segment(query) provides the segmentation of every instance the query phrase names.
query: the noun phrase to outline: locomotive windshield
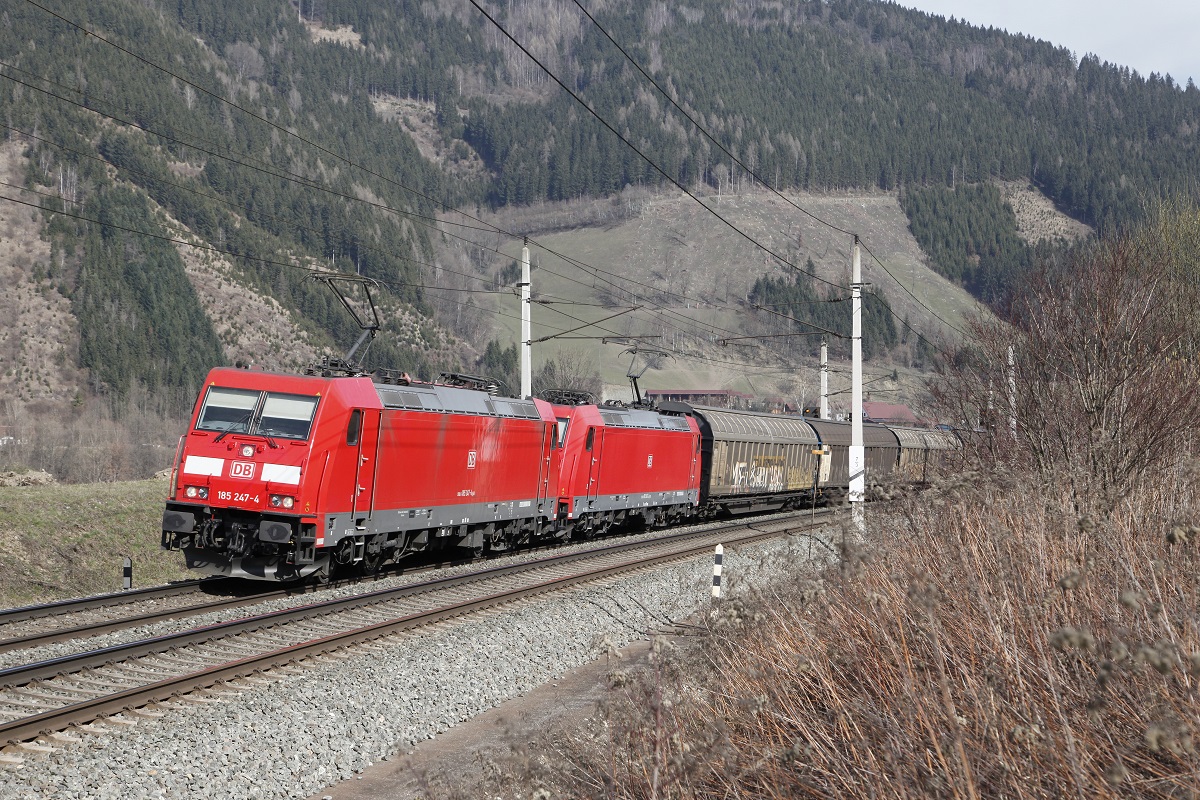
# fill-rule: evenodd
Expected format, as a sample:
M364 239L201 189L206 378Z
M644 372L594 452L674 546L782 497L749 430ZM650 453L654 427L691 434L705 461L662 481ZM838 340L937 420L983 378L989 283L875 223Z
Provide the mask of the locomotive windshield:
M210 387L208 392L196 426L197 430L207 430L223 432L242 433L248 432L250 423L261 396L261 392L217 387Z
M318 397L218 387L209 388L196 425L197 430L215 431L222 434L239 433L303 440L308 438L318 399Z
M308 437L318 398L309 396L291 395L267 392L255 432L261 435L298 439L304 439Z

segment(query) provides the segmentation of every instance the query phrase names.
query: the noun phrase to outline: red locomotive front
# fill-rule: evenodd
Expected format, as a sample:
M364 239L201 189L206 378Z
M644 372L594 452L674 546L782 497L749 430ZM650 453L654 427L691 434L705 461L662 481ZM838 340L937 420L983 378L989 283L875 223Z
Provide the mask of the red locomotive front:
M317 491L310 469L318 416L325 408L330 380L235 369L212 369L196 405L189 431L181 439L163 522L163 547L183 549L190 567L209 572L262 578L301 577L314 571Z

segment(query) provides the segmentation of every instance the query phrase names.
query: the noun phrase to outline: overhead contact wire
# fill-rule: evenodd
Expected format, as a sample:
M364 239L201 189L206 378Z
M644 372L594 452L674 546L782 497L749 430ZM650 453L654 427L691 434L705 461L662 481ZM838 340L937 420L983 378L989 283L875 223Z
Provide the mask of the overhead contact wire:
M822 218L800 206L772 187L714 137L667 93L643 67L613 37L578 0L572 1L590 21L655 88L675 108L706 138L761 185L810 218L832 230L851 236L856 236L854 232L842 228Z
M215 100L238 110L245 114L342 162L428 201L453 213L459 214L487 226L486 230L517 238L515 234L490 224L459 210L452 208L420 191L367 168L326 147L297 134L234 102L170 70L42 5L34 0L25 0L31 5L82 32L145 64L197 89ZM762 244L704 203L624 137L609 123L591 108L519 42L483 8L475 0L471 0L472 4L502 33L565 91L609 130L664 177L732 230L785 265L830 286L843 287L800 268ZM297 176L296 181L304 185L344 197L345 199L362 201L355 197L343 194ZM381 206L394 213L422 219L433 219L412 212ZM243 164L281 179L290 179L286 173L282 175L247 164ZM208 151L172 136L163 137L204 152ZM155 135L162 135L131 122L112 117L126 124L133 125ZM707 324L675 314L692 324L703 325ZM57 97L59 96L18 80L18 82ZM583 264L560 254L555 253L570 263ZM434 220L439 223L460 225L443 220ZM597 268L587 266L595 274L601 271ZM465 240L473 246L483 246L476 242ZM693 335L690 331L675 328L686 334ZM454 235L436 228L443 235ZM210 152L213 156L222 157L220 153ZM450 290L445 287L430 287L435 289ZM88 110L96 111L77 103ZM550 252L555 252L549 248L543 248ZM270 260L257 259L265 263ZM655 287L646 287L658 291ZM71 103L65 98L58 98Z
M578 0L572 1L589 20L646 80L707 139L756 181L797 210L819 223L835 231L852 236L857 236L854 232L846 230L823 219L797 204L773 187L714 137L665 90L599 22ZM931 316L962 335L966 336L965 332L947 321L905 287L877 256L869 250L859 235L859 242L881 269L919 304ZM892 315L922 340L944 353L940 348L892 311Z
M498 255L508 257L505 253L487 245L435 227L439 221L429 217L349 195L270 164L264 167L251 162L259 160L249 156L250 161L243 161L226 154L205 148L171 134L156 130L141 123L123 118L75 101L9 75L2 76L21 85L100 116L141 130L148 134L166 139L210 156L263 173L277 179L295 183L308 188L314 189L351 202L360 202L375 208L411 218L417 224L426 226L438 234L459 240L469 245ZM598 277L602 274L620 278L615 274L587 264L543 246L545 251L558 256L568 263L593 272L593 277L617 289L628 291L613 281ZM79 95L79 90L29 72L1 61L0 66L10 68ZM495 233L517 238L515 234L498 227L477 228L455 223L459 227L490 233ZM633 280L621 279L636 285L643 286L648 289L694 302L699 302L694 298L669 292L664 292L656 287ZM711 327L715 330L726 330L676 313L675 316L689 323ZM549 273L570 282L582 285L579 281L545 267L540 267ZM686 330L675 325L667 324L672 328L687 335L696 335L691 331ZM408 257L392 254L396 257L418 264L424 264ZM190 191L197 192L169 181L162 182ZM457 291L449 287L430 287L446 291ZM466 275L443 267L443 270L455 274ZM475 276L465 276L482 281L486 279ZM628 292L638 299L646 299L637 297L633 292ZM129 172L138 172L123 167ZM203 196L212 197L203 193L198 193ZM57 147L55 143L47 143ZM657 305L650 301L649 305ZM97 159L107 164L103 159ZM426 220L433 222L429 225Z
M550 70L520 42L476 0L468 1L510 41L583 108L608 130L661 175L708 212L736 233L764 252L770 255L781 263L822 283L842 289L847 287L827 280L794 264L754 238L707 205L624 136Z

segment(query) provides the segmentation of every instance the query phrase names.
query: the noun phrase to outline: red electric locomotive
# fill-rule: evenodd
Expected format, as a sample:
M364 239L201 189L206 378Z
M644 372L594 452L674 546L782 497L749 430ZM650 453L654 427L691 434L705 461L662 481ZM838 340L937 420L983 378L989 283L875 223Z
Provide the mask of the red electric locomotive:
M552 470L557 463L554 409L544 401L501 398L460 386L400 382L379 385L366 376L301 376L225 368L212 370L197 401L189 431L181 438L163 523L163 547L183 550L189 568L223 575L272 580L294 580L356 565L370 569L409 552L449 547L500 550L540 536L564 535L554 524L557 509Z
M574 534L599 535L633 515L649 527L669 524L691 514L700 501L700 434L695 420L688 416L663 414L653 410L610 405L554 406L559 421L558 486L560 524Z

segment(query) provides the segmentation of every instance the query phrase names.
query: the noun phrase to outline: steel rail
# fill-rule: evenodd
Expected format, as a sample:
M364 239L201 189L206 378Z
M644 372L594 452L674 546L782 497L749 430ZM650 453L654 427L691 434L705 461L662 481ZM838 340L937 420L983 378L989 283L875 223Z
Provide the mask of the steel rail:
M135 603L195 592L203 592L208 585L214 588L226 587L243 593L210 602L161 610L139 615L80 625L0 640L0 653L98 635L174 618L184 618L210 612L249 605L295 595L308 594L378 580L388 576L382 573L342 578L321 585L307 583L287 584L282 588L274 588L275 584L254 584L223 577L211 577L182 583L78 599L59 601L41 606L29 606L0 613L33 613L7 620L0 617L0 624L21 622L46 616Z
M708 542L615 565L604 566L477 598L331 635L180 676L0 724L0 743L17 743L151 703L317 655L491 607L550 592L707 553L713 545ZM217 625L185 633L151 639L0 672L0 682L12 686L85 668L90 666L127 659L225 635L279 625L291 618L311 617L318 608L324 614L370 604L357 596ZM375 602L382 602L381 594L396 597L444 588L515 572L529 572L549 566L641 549L654 549L690 538L711 537L715 531L703 531L597 549L500 567L478 573L371 593ZM810 524L767 531L743 526L729 544L745 545L810 528ZM4 679L20 676L15 684Z
M57 601L0 610L0 623L5 624L95 608L125 604L195 592L204 584L216 584L226 582L227 578L203 578L158 586Z
M208 603L163 610L140 615L109 620L8 639L0 640L0 653L97 635L153 623L167 619L188 617L210 612L260 603L297 593L296 591L274 590L265 593L228 598Z

